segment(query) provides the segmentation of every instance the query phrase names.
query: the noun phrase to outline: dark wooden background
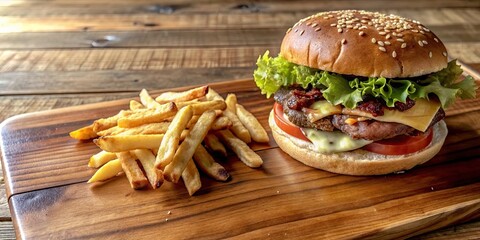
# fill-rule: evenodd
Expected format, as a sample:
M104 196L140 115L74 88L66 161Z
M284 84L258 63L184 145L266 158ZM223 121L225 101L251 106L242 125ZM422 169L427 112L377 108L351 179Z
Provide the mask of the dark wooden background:
M57 0L34 1L30 0L14 1L0 1L0 122L14 115L45 110L136 96L141 88L160 89L251 77L256 58L267 49L277 55L284 32L299 19L320 11L340 9L362 9L393 13L420 21L436 33L446 44L450 54L480 71L480 0L413 0L391 1L370 0L366 1L349 0L341 1L208 1L127 0L123 1L91 0L65 1ZM433 232L415 238L424 239L479 238L480 222L476 221ZM0 239L11 239L15 237L2 177L0 192Z

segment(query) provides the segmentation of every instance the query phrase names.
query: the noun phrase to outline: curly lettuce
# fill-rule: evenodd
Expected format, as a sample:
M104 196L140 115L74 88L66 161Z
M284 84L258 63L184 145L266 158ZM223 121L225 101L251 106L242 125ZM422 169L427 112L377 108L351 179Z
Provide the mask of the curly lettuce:
M257 68L254 72L254 79L261 92L269 98L283 86L289 86L295 84L302 86L304 88L313 87L321 89L326 100L335 105L341 104L348 108L355 108L359 102L363 101L365 96L372 96L378 98L382 98L388 107L393 107L396 102L406 103L408 97L414 100L420 98L428 99L431 93L437 96L443 108L446 108L454 102L457 97L464 99L469 98L475 98L477 87L472 76L467 76L463 81L455 82L462 73L460 66L456 64L455 60L449 62L447 67L438 72L427 75L424 79L408 80L410 79L389 79L382 77L358 78L352 79L346 76L325 71L314 69L289 62L280 56L276 57L270 57L268 51L257 59Z

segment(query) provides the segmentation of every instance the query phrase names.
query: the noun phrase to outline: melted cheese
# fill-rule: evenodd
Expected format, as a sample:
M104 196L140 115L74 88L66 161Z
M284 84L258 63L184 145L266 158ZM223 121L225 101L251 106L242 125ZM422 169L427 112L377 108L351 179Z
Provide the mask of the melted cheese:
M335 106L331 104L327 101L325 100L321 100L323 101L318 101L314 103L308 108L301 109L306 113L307 118L310 122L314 122L325 117L336 114L341 114L342 112L342 107L338 105L336 106Z
M440 103L435 101L430 101L423 99L417 99L414 106L407 110L402 112L397 110L384 109L384 115L375 117L372 114L355 109L344 108L342 112L344 114L354 115L366 117L380 121L387 122L391 122L400 123L414 128L421 131L426 131L432 120L435 115L440 107Z
M335 131L331 132L321 131L314 129L307 128L303 128L302 130L307 138L312 142L318 152L328 153L343 152L354 150L362 147L372 142L372 141L361 139L356 140L351 138L350 136L339 131Z

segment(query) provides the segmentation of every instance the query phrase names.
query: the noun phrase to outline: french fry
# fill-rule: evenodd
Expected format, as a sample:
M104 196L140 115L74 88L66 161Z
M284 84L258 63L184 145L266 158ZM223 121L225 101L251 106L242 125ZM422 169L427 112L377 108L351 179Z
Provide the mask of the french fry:
M160 122L158 123L152 123L146 124L131 128L121 128L117 126L97 133L99 136L120 135L129 135L150 134L164 134L167 130L170 123L171 122Z
M123 171L122 169L122 165L119 159L115 159L108 162L96 171L94 175L89 179L87 183L91 183L96 182L103 181L107 180L116 176L121 172Z
M227 109L236 114L236 110L237 98L235 94L228 94L226 98L225 97L225 102L227 106Z
M220 95L214 90L210 88L208 92L205 97L206 97L206 99L210 101L215 100L224 100L222 96L221 98L221 95Z
M216 131L215 134L220 140L238 156L240 160L248 166L254 168L259 167L264 163L260 156L253 151L247 144L233 135L231 131L227 129L228 130L224 130Z
M89 161L88 166L92 168L98 168L110 161L117 158L115 153L107 152L102 150L98 153L92 156Z
M226 181L230 176L223 166L214 161L213 157L209 154L205 148L200 144L197 148L193 156L194 161L195 161L197 167L203 171L205 173L216 180L222 181Z
M191 106L186 106L178 111L168 128L163 138L159 148L155 163L155 168L162 169L172 161L180 141L180 136L182 132L186 127L193 115L193 111Z
M180 145L175 154L173 159L171 163L166 166L164 172L164 178L169 181L177 183L188 162L192 157L196 149L201 142L205 137L214 121L216 116L215 111L211 110L203 113L195 125L185 139Z
M117 156L121 164L123 170L128 179L130 184L133 189L140 189L146 187L149 183L147 179L138 165L135 158L129 153L131 152L120 152L122 153L117 153Z
M129 105L130 110L134 111L139 109L143 109L146 107L143 104L135 100L130 100Z
M93 127L93 131L96 132L102 131L108 129L117 125L117 122L120 117L128 116L128 115L132 114L132 111L129 111L121 110L119 113L113 116L106 118L102 118L95 121L94 120Z
M239 119L237 115L232 112L228 110L226 110L223 112L223 116L225 116L229 118L232 122L232 127L230 128L233 133L240 139L246 143L250 143L251 141L251 137L249 132L243 125Z
M193 109L193 114L196 115L200 115L204 112L208 110L224 110L226 107L226 105L224 101L220 100L211 100L213 101L198 102L200 103L193 104L191 105Z
M216 153L218 153L223 156L227 156L227 153L225 147L215 135L211 133L208 133L204 139L204 142L207 147L212 151Z
M182 173L182 178L189 194L191 196L199 189L201 188L201 184L200 175L197 168L196 167L194 162L191 158L187 163L187 165L185 169Z
M160 103L173 102L180 102L189 101L195 99L200 98L204 96L208 93L210 87L206 86L202 86L200 87L194 88L186 91L180 92L165 92L157 96L155 100Z
M144 149L137 149L132 151L131 151L139 160L141 163L152 188L155 189L159 188L162 184L164 179L163 178L163 172L155 167L154 165L155 161L155 157L150 150Z
M118 126L124 128L129 128L138 126L149 123L161 122L167 118L175 115L177 111L176 105L172 102L161 105L161 106L154 109L150 109L147 111L136 111L132 114L128 116L119 118L118 121Z
M161 108L162 106L163 105L159 103L152 98L146 89L142 89L139 95L141 103L148 108Z
M211 129L214 130L220 130L230 128L233 124L231 120L227 117L223 116L219 117L214 121L214 122Z
M86 140L91 139L97 137L96 131L95 133L93 130L93 123L92 125L86 126L79 129L73 131L69 133L70 137L71 137L78 140Z
M183 101L175 102L175 103L179 109L189 105L195 104L200 102L199 99L192 99L194 100L187 101Z
M269 142L269 138L267 132L259 122L255 116L247 110L241 105L240 104L236 104L236 106L237 112L236 112L239 119L245 128L248 129L252 139L257 142Z
M201 115L193 115L189 122L188 123L186 127L186 128L190 128L193 127L198 120L200 116Z
M150 135L118 135L101 137L93 141L98 146L103 150L109 152L121 152L128 151L136 149L153 149L159 147L164 135L162 134L154 134Z

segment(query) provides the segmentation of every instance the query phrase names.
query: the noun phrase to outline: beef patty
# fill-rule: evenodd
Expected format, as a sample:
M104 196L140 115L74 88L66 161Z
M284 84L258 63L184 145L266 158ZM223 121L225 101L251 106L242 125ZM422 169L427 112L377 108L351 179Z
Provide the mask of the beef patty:
M284 112L285 114L291 122L300 127L309 128L313 128L324 131L333 131L337 129L349 135L355 139L364 139L376 141L383 139L391 138L399 135L410 134L414 135L419 133L418 131L411 127L400 123L384 122L373 120L362 121L351 125L346 123L345 120L351 116L347 115L335 115L323 118L313 123L308 120L306 114L299 109L291 109L290 106L295 106L295 108L304 107L304 102L311 102L311 99L305 100L300 99L304 96L310 96L311 90L302 90L306 92L299 95L298 88L289 89L287 88L282 88L274 94L274 99L283 106ZM445 117L445 113L443 109L439 109L431 123L430 127Z

